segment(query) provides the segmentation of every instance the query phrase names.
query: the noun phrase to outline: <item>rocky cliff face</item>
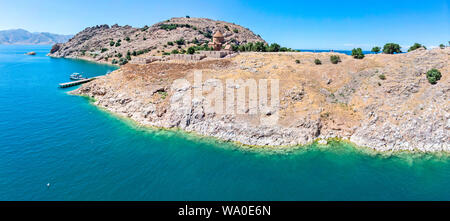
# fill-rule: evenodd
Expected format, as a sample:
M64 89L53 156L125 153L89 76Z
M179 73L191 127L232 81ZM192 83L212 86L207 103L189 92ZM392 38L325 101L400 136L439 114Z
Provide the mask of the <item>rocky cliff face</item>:
M450 91L449 66L450 48L426 50L420 49L410 53L394 55L367 55L362 61L346 55L333 53L243 53L233 58L190 63L160 62L144 65L127 64L118 70L82 86L71 93L91 96L96 99L96 104L113 112L130 118L142 124L168 128L179 128L222 139L250 145L300 145L310 143L316 139L338 137L349 140L358 145L365 146L382 151L402 150L423 151L450 151L450 108L448 95ZM193 100L191 105L183 105L182 98L185 93L192 93L193 70L203 70L203 87L214 84L210 79L217 79L223 82L227 79L280 79L280 105L276 113L280 116L277 126L267 126L260 124L268 115L268 113L231 115L223 114L210 114L205 111L205 98ZM425 73L432 68L437 68L442 74L442 79L434 86L428 82ZM330 61L331 54L340 56L342 62L334 65ZM191 85L173 84L174 80L182 78L189 80ZM315 58L322 60L322 65L314 65ZM243 85L226 85L237 89Z
M248 29L241 26L226 22L202 18L172 18L172 19L155 24L149 27L135 28L130 26L106 25L101 25L87 28L74 36L71 40L66 43L56 45L49 55L55 57L62 57L79 58L107 63L111 63L113 59L117 59L126 55L128 51L132 52L136 52L138 56L142 54L149 55L161 55L165 52L170 52L175 49L180 50L187 50L188 47L196 45L200 46L212 40L212 36L214 32L219 31L223 34L227 43L242 43L259 41L264 42L262 38L256 35Z

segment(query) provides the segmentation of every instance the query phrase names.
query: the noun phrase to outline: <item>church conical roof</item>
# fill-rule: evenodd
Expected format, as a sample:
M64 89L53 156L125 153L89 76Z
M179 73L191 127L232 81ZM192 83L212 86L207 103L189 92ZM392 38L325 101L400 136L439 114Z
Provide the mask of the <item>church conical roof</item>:
M222 33L219 31L218 31L212 36L216 38L224 37Z

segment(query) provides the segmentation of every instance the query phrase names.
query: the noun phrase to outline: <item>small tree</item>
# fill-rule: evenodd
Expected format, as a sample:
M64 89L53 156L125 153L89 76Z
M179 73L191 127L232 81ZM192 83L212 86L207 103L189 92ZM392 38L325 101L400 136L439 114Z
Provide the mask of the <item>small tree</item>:
M445 46L444 44L440 44L439 46L442 50L443 48L444 50Z
M371 51L377 54L380 52L381 48L377 46L376 46L374 47L373 47Z
M314 63L317 65L321 65L322 64L321 61L322 60L316 59L315 58Z
M401 53L402 51L400 49L400 45L393 43L388 43L384 45L383 49L383 53L388 54Z
M435 84L440 80L442 76L440 71L436 69L432 68L434 69L429 70L426 74L427 78L429 82L429 83L434 84Z
M128 63L128 60L124 58L120 58L119 61L119 65L124 65Z
M194 54L195 52L195 51L194 47L189 47L187 51L188 54Z
M426 49L426 47L418 43L414 43L414 45L409 48L408 51L409 52L410 52L422 47Z
M127 51L126 59L129 60L131 60L131 52L129 51Z
M110 42L110 46L114 46L115 44L115 42L111 40Z
M332 64L336 64L340 62L341 62L341 60L339 56L337 55L331 55L330 58L330 60Z
M352 49L352 56L356 59L363 59L364 57L364 55L361 48L356 48Z

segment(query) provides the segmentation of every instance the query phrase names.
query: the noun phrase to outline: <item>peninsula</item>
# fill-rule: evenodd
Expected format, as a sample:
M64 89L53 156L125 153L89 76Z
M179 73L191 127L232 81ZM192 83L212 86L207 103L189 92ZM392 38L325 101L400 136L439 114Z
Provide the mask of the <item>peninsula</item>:
M303 145L332 138L339 138L380 151L399 151L403 150L429 152L450 151L450 108L448 95L450 91L449 66L450 47L430 49L418 48L410 52L401 54L371 54L363 56L353 56L337 53L285 52L246 52L232 47L225 56L193 59L206 42L208 47L214 44L213 34L219 32L224 35L219 51L224 51L227 44L243 45L249 42L267 43L248 29L233 24L206 19L190 18L175 18L149 27L140 28L100 26L89 28L78 34L67 43L55 45L49 55L56 57L75 57L109 63L121 56L130 55L118 70L83 85L70 93L95 98L95 104L120 115L130 118L143 125L167 128L178 128L204 135L252 146L286 146ZM226 79L278 79L280 103L276 110L255 114L210 114L206 112L206 99L195 100L189 105L181 104L183 95L194 90L194 71L201 71L205 80L201 86L206 87L214 84L210 79L217 79L225 84ZM260 122L276 113L280 117L276 125L267 126ZM431 81L427 73L434 69L440 73L438 81ZM187 86L174 84L176 79L185 79L191 83ZM196 46L192 54L181 51ZM179 51L169 56L166 52ZM244 85L234 84L235 89ZM141 57L145 62L138 62ZM178 44L176 40L184 40Z

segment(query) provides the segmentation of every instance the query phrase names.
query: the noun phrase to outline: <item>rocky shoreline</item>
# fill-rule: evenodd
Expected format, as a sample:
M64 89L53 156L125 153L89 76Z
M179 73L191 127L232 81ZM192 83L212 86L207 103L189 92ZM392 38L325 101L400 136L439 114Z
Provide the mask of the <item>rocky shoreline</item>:
M346 55L334 53L243 53L233 58L191 63L160 62L144 65L127 64L120 69L86 84L70 93L80 95L85 95L95 99L95 104L114 113L131 119L142 125L165 128L177 128L203 135L252 146L289 146L304 145L333 138L338 138L379 151L412 151L429 152L450 151L450 108L448 96L450 85L448 74L450 49L417 50L408 54L390 55L368 55L361 61ZM181 100L185 93L191 93L193 86L172 84L174 80L184 78L190 81L193 77L192 70L203 70L204 79L255 78L255 79L276 78L280 79L280 93L279 124L272 126L266 126L258 123L268 115L241 115L211 114L205 112L205 99L193 100L192 105L184 105ZM424 73L433 67L442 71L442 78L435 86L428 83ZM342 62L336 65L329 62L329 54L340 55ZM314 65L313 60L317 58L323 61L323 65ZM211 82L205 81L202 86L208 86ZM301 64L296 64L295 60L300 60ZM379 75L386 76L384 80Z

